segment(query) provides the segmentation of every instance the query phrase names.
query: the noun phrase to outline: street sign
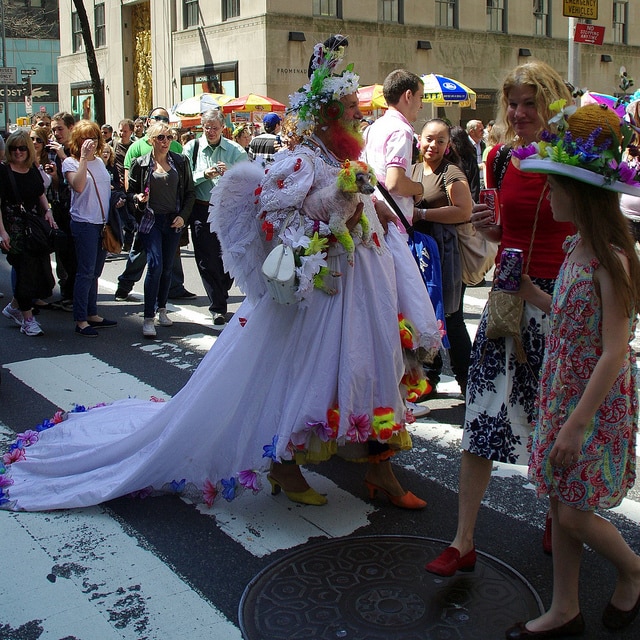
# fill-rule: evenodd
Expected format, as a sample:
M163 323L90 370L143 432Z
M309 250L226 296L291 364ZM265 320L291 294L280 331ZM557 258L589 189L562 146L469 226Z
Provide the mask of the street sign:
M17 69L14 67L0 67L0 84L17 84Z
M29 95L24 97L25 105L25 111L28 115L32 115L33 111L33 106L32 97Z
M21 74L24 75L35 75L37 74L37 70L35 69L28 69L24 70L21 70Z
M605 32L605 27L581 23L577 23L574 35L574 40L576 43L580 43L596 45L602 45L603 43Z
M574 18L591 19L596 20L598 17L598 0L563 0L563 16Z

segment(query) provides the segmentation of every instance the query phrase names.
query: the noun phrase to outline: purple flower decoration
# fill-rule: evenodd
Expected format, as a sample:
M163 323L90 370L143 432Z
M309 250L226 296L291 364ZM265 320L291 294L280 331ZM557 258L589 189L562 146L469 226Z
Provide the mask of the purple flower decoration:
M614 158L607 164L611 169L618 171L619 179L621 182L632 185L638 185L636 170L630 166L623 160L619 165Z
M262 458L270 458L275 461L277 460L276 452L276 448L278 437L279 436L275 435L272 440L272 444L263 446L263 453Z
M517 158L521 160L525 159L529 157L538 153L538 150L535 144L531 144L525 147L514 148L512 151L512 155Z
M364 442L368 440L371 429L371 424L369 416L365 414L358 415L352 414L349 418L349 427L347 431L347 438L353 442Z
M319 439L323 442L329 442L332 432L331 428L326 422L320 421L310 421L306 423L307 429L315 433Z
M32 430L28 430L23 433L17 435L18 438L24 442L24 446L29 446L36 443L39 439L37 431Z
M241 471L238 475L238 481L240 485L253 491L256 492L260 490L260 485L258 479L258 475L252 470Z
M235 498L236 488L236 479L232 476L229 480L221 479L221 483L223 487L222 495L224 499L230 502Z
M14 484L14 480L6 475L1 473L0 478L0 487L6 487L10 486Z

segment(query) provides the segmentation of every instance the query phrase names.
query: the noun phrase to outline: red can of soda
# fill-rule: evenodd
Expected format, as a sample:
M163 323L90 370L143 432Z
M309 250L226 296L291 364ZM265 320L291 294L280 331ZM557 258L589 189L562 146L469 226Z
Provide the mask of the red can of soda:
M523 267L523 250L512 248L506 248L501 252L499 271L495 280L495 288L507 291L519 291L520 285Z
M491 221L492 224L499 224L500 216L500 203L498 190L494 188L486 188L480 190L479 197L479 204L485 204L494 211Z

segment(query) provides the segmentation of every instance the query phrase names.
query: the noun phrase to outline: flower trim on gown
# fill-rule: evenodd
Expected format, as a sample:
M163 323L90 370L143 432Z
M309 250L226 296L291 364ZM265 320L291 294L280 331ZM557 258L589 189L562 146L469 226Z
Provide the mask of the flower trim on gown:
M369 198L363 198L368 227L356 226L352 264L342 243L329 240L325 257L332 280L332 294L313 286L300 304L287 306L273 302L256 276L262 258L287 230L280 227L292 209L298 212L306 230L325 230L327 212L304 210L308 192L334 184L339 168L328 163L321 148L299 147L293 152L280 153L257 191L254 183L247 179L241 189L251 190L254 206L247 207L246 200L226 198L225 186L244 178L242 163L229 171L214 190L220 215L240 217L231 236L216 222L227 268L249 288L245 300L185 386L167 403L128 399L90 408L77 407L18 435L0 466L0 507L15 510L41 510L87 506L129 494L140 497L171 492L211 506L216 499L232 500L247 491L260 491L263 475L273 461L319 462L338 452L352 460L367 460L367 439L388 443L392 452L411 448L404 400L420 395L424 383L415 354L419 346L430 350L440 347L440 334L428 295L403 237L393 227L385 237ZM270 240L265 234L264 221L274 225Z

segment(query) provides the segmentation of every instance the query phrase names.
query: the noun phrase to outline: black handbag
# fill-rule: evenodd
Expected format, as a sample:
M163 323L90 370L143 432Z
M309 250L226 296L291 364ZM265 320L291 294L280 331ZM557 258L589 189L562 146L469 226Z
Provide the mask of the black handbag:
M42 215L38 215L37 208L27 211L20 196L11 168L7 168L7 174L13 190L16 204L6 206L5 210L8 218L8 230L11 240L11 248L8 253L16 255L24 252L37 255L44 254L50 254L54 248L54 230Z
M48 254L52 252L54 248L54 230L44 218L33 211L27 211L25 217L24 248L27 253L38 254Z

